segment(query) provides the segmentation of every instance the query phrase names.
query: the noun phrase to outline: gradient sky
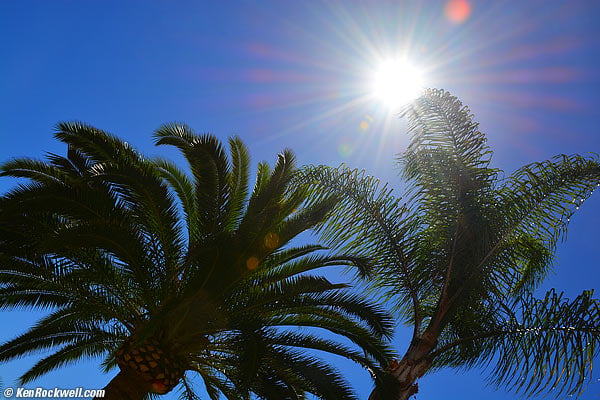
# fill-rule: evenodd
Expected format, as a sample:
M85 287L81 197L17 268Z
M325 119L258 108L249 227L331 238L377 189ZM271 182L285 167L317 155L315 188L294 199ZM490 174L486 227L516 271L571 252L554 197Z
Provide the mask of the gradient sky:
M199 132L211 132L223 139L237 133L249 146L254 164L261 160L274 161L278 151L292 147L301 163L346 164L362 168L388 182L402 194L393 159L407 144L404 123L369 94L369 80L381 59L402 54L421 66L428 77L427 86L446 88L470 106L495 153L492 164L510 173L519 166L561 153L600 152L600 24L600 2L596 1L298 1L240 1L236 2L180 1L0 1L0 161L19 156L42 157L45 152L65 153L66 149L51 138L54 125L61 120L82 120L121 136L144 153L174 157L174 153L152 147L150 133L164 122L184 121ZM560 244L555 271L543 288L555 287L573 297L583 290L599 287L600 193L595 193L572 219L567 243ZM515 395L485 385L485 371L444 370L421 379L418 399L511 399ZM102 388L114 374L101 374L96 359L51 373L28 386ZM39 312L0 312L0 340L6 340L30 326L40 316ZM36 361L34 356L0 365L0 378L5 386L14 386L17 377ZM339 363L365 400L372 386L367 374L343 361ZM596 371L582 400L600 398L600 375ZM394 343L399 351L408 346L407 336L401 328ZM16 182L1 179L0 194ZM163 397L175 400L175 393Z

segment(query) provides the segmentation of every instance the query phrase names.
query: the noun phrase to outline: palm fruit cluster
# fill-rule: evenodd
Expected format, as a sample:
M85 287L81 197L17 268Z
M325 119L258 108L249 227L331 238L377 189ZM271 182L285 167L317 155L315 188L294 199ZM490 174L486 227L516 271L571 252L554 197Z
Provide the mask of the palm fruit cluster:
M186 367L185 361L179 357L175 356L155 338L147 339L140 343L130 338L123 343L116 353L116 362L121 370L132 372L139 376L151 386L152 393L163 394L172 390L179 382L185 373Z

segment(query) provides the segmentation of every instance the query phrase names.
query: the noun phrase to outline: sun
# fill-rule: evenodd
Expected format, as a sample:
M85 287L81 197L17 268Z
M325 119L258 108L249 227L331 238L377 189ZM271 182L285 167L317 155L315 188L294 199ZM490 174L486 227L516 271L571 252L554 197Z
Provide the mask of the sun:
M397 109L415 99L422 91L425 85L424 76L422 70L415 65L404 59L384 60L374 72L372 80L372 90L373 96L382 102L391 109Z

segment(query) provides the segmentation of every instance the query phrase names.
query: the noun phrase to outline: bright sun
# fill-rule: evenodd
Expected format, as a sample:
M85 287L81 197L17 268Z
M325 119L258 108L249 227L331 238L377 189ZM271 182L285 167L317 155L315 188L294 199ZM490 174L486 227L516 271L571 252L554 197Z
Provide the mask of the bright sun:
M391 109L397 109L419 96L424 87L424 78L422 73L418 68L407 61L402 59L383 61L373 76L373 95Z

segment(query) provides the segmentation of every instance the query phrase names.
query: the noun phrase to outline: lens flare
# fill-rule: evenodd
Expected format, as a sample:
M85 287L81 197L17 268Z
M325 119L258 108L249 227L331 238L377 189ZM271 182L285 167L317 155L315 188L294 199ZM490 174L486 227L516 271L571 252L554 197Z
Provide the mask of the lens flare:
M279 237L276 233L270 232L265 236L264 241L264 243L265 247L271 250L274 249L279 246Z
M338 153L341 157L346 158L350 157L354 151L354 147L351 141L347 138L343 138L338 146Z
M461 24L467 20L471 13L471 8L470 3L466 0L451 0L446 3L445 12L446 17L452 22L457 24Z
M249 258L248 258L246 262L246 265L247 269L252 270L254 270L258 267L259 263L259 259L253 256Z

